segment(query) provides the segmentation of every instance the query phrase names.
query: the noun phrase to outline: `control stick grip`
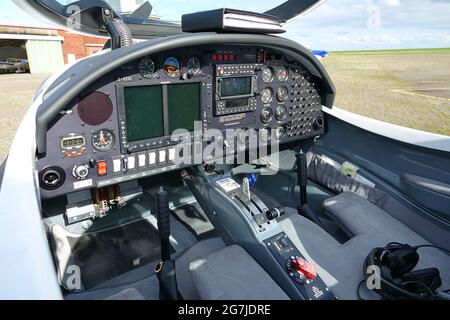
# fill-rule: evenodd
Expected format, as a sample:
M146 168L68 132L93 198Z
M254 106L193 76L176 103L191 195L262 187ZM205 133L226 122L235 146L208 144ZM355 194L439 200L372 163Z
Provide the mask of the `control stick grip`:
M299 152L301 153L296 154L297 173L298 185L302 186L306 186L308 174L307 173L307 159L306 154L301 151Z
M307 204L307 180L308 176L307 169L307 159L306 154L301 151L296 155L297 175L297 184L299 185L300 189L300 207L306 204Z
M168 198L168 193L162 188L156 193L157 207L157 224L160 237L161 241L162 261L170 260L170 244L169 240L170 236L170 212Z

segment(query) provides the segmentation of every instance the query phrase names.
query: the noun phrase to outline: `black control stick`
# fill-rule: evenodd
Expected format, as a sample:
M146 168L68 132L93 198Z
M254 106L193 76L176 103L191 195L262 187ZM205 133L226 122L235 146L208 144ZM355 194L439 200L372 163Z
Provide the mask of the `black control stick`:
M307 158L305 153L301 149L300 152L296 154L297 179L297 183L300 189L299 206L297 209L300 215L304 216L323 228L324 226L312 208L308 205L307 200L307 187L308 173Z
M157 201L157 224L160 238L161 242L161 260L164 261L170 260L171 249L170 246L170 212L168 200L168 193L161 187L159 191L158 191L156 195Z
M161 262L154 268L159 281L160 287L160 300L177 300L181 299L178 289L176 277L175 261L171 259L170 230L170 212L168 198L168 193L162 188L156 193L157 207L157 222L161 245Z
M299 185L300 189L300 207L301 207L306 204L307 204L307 175L308 177L307 170L307 158L305 152L304 154L302 150L300 152L296 154L297 176L297 184Z

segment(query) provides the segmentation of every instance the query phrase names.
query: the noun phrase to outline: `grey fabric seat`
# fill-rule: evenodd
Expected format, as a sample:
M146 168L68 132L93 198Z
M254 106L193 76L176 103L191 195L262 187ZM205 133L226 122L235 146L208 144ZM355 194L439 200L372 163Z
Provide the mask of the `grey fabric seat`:
M190 272L200 298L206 300L287 300L289 298L266 272L256 262L244 249L237 245L233 245L222 249L204 258L198 259L190 263Z
M360 266L372 248L384 246L390 242L396 242L405 243L412 245L430 244L427 240L381 209L362 197L352 192L345 192L335 197L328 199L323 203L323 207L327 213L344 225L355 236L349 241L351 244L352 252ZM420 260L416 269L431 267L437 267L440 271L443 284L442 288L448 289L450 284L450 256L440 250L432 248L423 248L418 251L420 255Z
M106 300L145 300L144 296L137 290L134 288L128 288L116 294L105 299Z

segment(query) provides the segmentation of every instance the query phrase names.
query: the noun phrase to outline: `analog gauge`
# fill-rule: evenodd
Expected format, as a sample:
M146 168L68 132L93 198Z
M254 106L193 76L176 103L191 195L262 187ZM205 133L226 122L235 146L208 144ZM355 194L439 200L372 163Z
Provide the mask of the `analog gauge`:
M274 77L274 75L271 68L267 67L263 67L262 70L262 78L265 83L269 83L273 81Z
M96 132L92 135L92 144L95 149L102 152L110 150L114 145L115 143L115 139L114 135L111 131L106 129L103 129Z
M198 58L194 57L192 57L188 60L187 67L188 74L192 75L196 75L200 72L201 68L201 64Z
M278 67L276 70L276 77L278 81L283 82L287 80L289 75L288 70L284 67Z
M266 104L271 102L273 99L273 90L270 88L266 88L261 91L261 96L262 102Z
M268 128L263 128L259 131L259 135L261 142L266 143L269 141L270 137L270 129Z
M276 140L281 140L286 134L287 129L286 128L284 125L281 125L276 128L274 136Z
M286 101L287 98L289 93L287 88L285 87L279 87L277 90L276 94L278 101L282 102Z
M166 59L164 63L164 68L166 75L173 78L179 76L181 71L181 67L180 63L177 59L173 57L170 57Z
M277 120L280 121L284 120L285 119L287 114L287 110L285 106L283 105L279 105L276 110L275 115Z
M273 110L270 108L265 107L261 112L261 121L265 123L269 123L273 118Z
M155 70L156 70L155 64L150 58L146 57L145 57L141 59L138 66L140 74L143 78L149 79L150 78L155 74Z

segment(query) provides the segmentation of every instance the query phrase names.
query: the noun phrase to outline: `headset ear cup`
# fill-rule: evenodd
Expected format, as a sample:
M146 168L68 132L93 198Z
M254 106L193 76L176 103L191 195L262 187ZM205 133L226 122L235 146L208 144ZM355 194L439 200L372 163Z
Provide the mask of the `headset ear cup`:
M411 272L417 264L419 260L419 256L415 249L411 248L406 248L404 249L399 249L392 252L391 257L388 259L387 264L390 267L392 276L395 277L400 277L406 273Z
M435 294L436 290L443 284L441 279L439 270L436 268L428 268L426 269L422 269L410 272L405 274L401 277L402 283L408 290L414 292L418 294ZM430 289L428 290L424 288Z

